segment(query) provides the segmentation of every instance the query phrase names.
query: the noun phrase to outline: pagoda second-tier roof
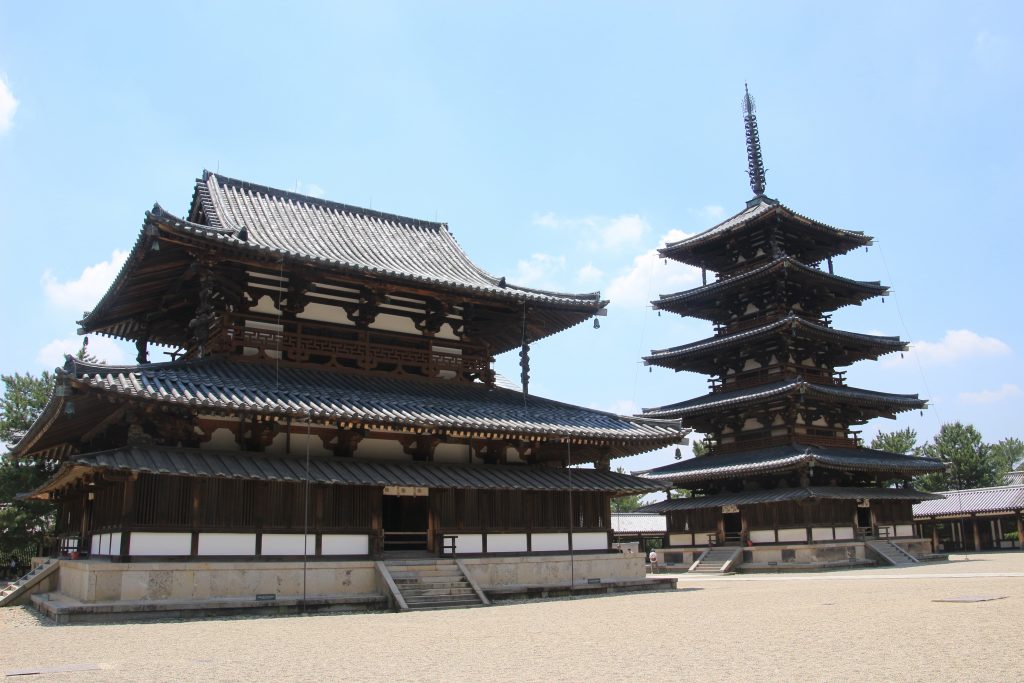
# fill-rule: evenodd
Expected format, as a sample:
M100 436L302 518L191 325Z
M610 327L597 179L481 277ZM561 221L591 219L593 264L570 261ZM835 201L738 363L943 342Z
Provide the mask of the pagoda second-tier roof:
M800 377L793 377L776 382L730 391L720 391L678 403L643 410L644 416L660 418L681 418L685 425L689 419L712 413L735 410L785 397L801 395L803 399L869 408L884 414L924 408L928 402L919 398L917 394L898 394L874 391L847 386L819 384L807 381Z
M791 257L783 256L738 275L718 280L710 284L676 293L661 295L659 299L652 302L653 307L713 321L726 320L731 313L728 304L740 298L753 298L754 288L759 285L774 286L780 277L800 283L801 288L821 312L831 311L846 305L858 304L867 299L888 294L888 288L877 281L859 281L841 277L807 265Z
M841 366L868 358L873 359L887 353L906 350L908 345L897 337L869 335L839 330L811 321L796 315L790 315L780 319L742 332L719 335L688 344L660 350L653 350L649 356L644 357L645 364L716 375L721 369L720 356L746 349L755 348L773 338L781 336L812 340L826 344Z
M216 253L218 262L233 259L246 263L263 263L273 271L300 266L320 273L437 294L450 294L463 300L492 302L508 307L529 304L538 310L530 319L530 334L536 340L590 318L607 304L597 292L580 294L547 291L514 285L490 274L471 261L444 224L380 212L289 192L205 172L197 182L189 219L177 218L157 205L146 214L143 229L117 278L97 305L80 320L81 332L97 332L134 340L144 332L151 342L180 346L182 339L172 338L175 325L162 333L158 321L142 320L143 315L167 306L174 286L185 279L194 259L187 252L166 247L186 242L191 252L206 250ZM516 344L499 342L502 351Z
M737 241L743 239L767 224L790 235L800 243L800 257L807 262L816 262L828 257L845 253L857 247L871 244L872 239L861 232L836 228L806 217L772 199L761 196L751 201L745 209L707 230L682 240L664 245L658 252L664 257L711 270L723 270L735 266L734 246ZM790 255L798 255L789 250Z
M58 375L55 389L42 415L13 450L17 455L51 448L84 431L98 418L84 393L153 404L187 407L198 413L286 417L339 424L351 428L381 429L445 435L455 438L495 438L566 442L607 447L610 458L640 453L679 442L686 432L677 421L625 417L542 398L484 384L386 376L376 374L303 368L215 358L133 366L103 366L70 359ZM110 405L94 397L92 404Z
M876 500L933 501L942 497L910 488L848 487L809 486L802 487L719 493L714 495L688 498L675 498L645 506L639 509L646 513L664 513L699 509L718 508L727 505L752 505L790 501L819 499L824 500Z
M898 475L915 475L943 471L945 465L936 459L898 454L873 449L829 447L795 443L787 445L736 453L691 458L635 474L661 481L682 484L704 481L733 479L795 470L809 466L854 472L883 473Z
M452 489L608 492L618 494L640 494L660 490L662 486L650 480L615 472L584 468L563 468L529 465L480 465L437 463L372 461L353 458L309 458L296 457L151 446L133 446L123 448L71 456L51 479L28 496L34 498L45 498L49 492L68 485L93 472L127 472L174 476L330 484L362 486L398 486Z

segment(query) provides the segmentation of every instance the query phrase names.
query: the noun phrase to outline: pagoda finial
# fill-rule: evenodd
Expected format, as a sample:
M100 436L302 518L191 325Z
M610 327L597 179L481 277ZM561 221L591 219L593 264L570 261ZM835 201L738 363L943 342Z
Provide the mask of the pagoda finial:
M765 171L762 158L755 112L756 110L754 99L750 94L745 82L745 94L742 102L744 117L748 163L748 173L750 181L750 185L756 196L763 196L765 188Z

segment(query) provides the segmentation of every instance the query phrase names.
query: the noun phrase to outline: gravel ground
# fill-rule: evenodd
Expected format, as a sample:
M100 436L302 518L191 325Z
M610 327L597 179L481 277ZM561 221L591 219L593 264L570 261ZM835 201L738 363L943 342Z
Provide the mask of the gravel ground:
M51 626L26 608L0 609L0 672L91 665L97 669L46 673L21 679L132 680L470 680L565 681L658 679L716 681L759 680L868 681L1024 681L1021 622L1024 611L1024 552L957 555L949 562L904 569L888 568L825 573L720 577L681 577L676 592L523 603L454 611L172 621L145 624ZM999 597L983 602L935 602L959 597Z

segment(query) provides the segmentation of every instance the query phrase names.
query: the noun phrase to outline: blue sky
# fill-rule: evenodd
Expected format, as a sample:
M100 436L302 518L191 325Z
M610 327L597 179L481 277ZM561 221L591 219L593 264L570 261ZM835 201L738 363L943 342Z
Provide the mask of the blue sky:
M1015 3L863 3L835 9L813 2L753 3L294 3L286 9L270 3L235 2L55 4L0 2L0 272L3 278L0 372L37 371L59 365L60 352L76 348L75 320L98 299L139 232L144 211L155 202L180 215L187 208L194 179L205 168L248 180L405 215L446 221L463 247L481 266L518 284L572 291L601 291L613 301L598 331L587 324L534 345L531 390L547 397L627 413L705 393L705 377L640 366L643 353L710 335L709 324L651 311L646 300L699 284L699 272L658 260L652 252L666 239L700 231L742 208L748 197L740 100L746 80L757 102L770 196L822 222L874 235L877 245L836 260L837 274L889 283L893 296L836 313L836 327L903 336L916 346L906 358L854 365L847 376L854 386L922 395L932 402L930 410L866 425L864 434L910 426L929 439L946 420L972 421L989 440L1024 435L1020 420L1024 399L1019 271L1023 240L1017 204L1024 188L1024 137L1021 132L1024 11ZM111 362L128 361L132 354L96 337L90 348ZM665 462L663 452L619 462L632 470ZM499 371L517 377L516 353L499 358Z

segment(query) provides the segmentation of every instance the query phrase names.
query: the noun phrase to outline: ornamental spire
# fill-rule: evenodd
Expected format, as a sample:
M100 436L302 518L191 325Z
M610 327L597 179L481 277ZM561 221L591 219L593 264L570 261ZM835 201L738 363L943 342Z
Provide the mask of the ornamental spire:
M750 181L750 185L756 196L764 196L765 184L765 171L762 158L755 111L756 111L755 103L745 83L745 94L742 102L744 117L748 163L748 174Z

